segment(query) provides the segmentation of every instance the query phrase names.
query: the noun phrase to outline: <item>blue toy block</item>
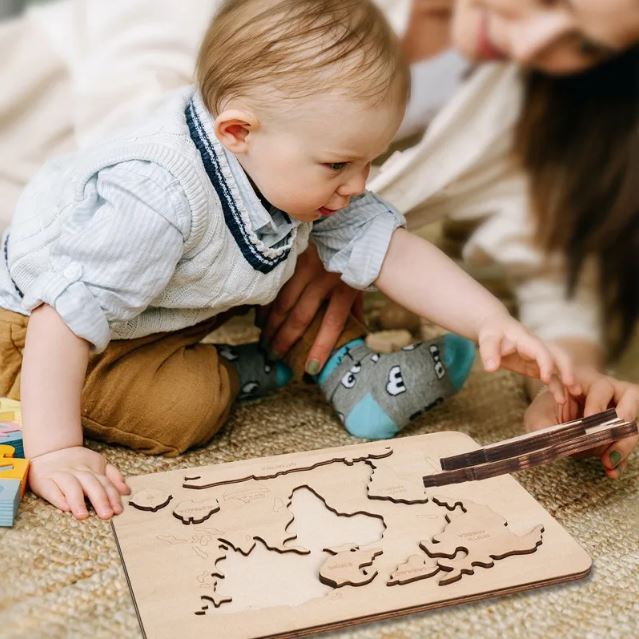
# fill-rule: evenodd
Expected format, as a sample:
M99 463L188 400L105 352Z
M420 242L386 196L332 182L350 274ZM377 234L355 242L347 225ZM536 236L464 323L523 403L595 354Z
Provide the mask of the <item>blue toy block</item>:
M9 527L13 526L20 501L20 480L16 479L0 479L0 527Z

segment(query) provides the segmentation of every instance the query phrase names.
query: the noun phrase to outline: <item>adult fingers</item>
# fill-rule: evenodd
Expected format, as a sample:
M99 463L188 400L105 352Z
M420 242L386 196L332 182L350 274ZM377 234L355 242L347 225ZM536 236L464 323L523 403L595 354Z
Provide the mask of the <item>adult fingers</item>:
M301 296L309 282L300 275L299 277L295 276L285 284L285 285L280 291L275 301L272 305L262 329L260 339L263 344L268 345L281 326L285 321L290 311Z
M273 303L265 305L256 307L255 312L255 324L258 328L263 329L265 325L269 315L272 309Z
M615 392L615 400L617 401L616 410L618 416L627 421L635 421L639 415L639 387L633 384L618 383Z
M586 388L586 396L584 410L584 418L606 410L614 399L615 391L614 387L610 379L602 375Z
M120 494L130 494L130 490L123 475L116 467L107 462L105 470L105 476L113 483Z
M319 330L307 356L306 371L310 374L316 374L321 370L332 351L333 351L351 311L354 302L358 296L358 292L346 286L336 288L322 319Z
M113 516L113 511L106 490L102 484L92 472L86 471L76 471L76 475L84 491L99 517L102 519L108 519Z
M639 437L635 435L634 437L627 437L611 444L601 457L601 462L606 470L606 473L610 476L610 471L618 471L611 476L617 478L625 466L626 461L639 442Z
M333 291L335 283L327 278L322 279L309 283L288 313L271 340L271 349L278 356L285 354L302 336L308 329L326 299Z
M61 492L64 496L74 517L79 520L87 518L89 514L86 505L84 492L81 483L73 474L63 472L53 474L51 478L56 484Z
M363 324L366 324L364 309L364 297L362 291L357 291L357 292L351 311L352 315L359 321Z

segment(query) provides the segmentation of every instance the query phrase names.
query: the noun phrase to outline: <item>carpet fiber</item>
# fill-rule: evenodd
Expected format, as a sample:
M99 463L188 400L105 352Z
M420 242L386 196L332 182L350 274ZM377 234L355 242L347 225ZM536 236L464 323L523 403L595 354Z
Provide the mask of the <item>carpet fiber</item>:
M594 558L593 574L586 580L473 604L454 607L326 635L334 639L493 638L639 638L639 463L635 455L621 481L606 480L597 461L562 460L552 465L520 473L517 478ZM109 524L94 517L79 523L29 494L23 501L15 527L0 530L3 566L0 588L0 636L4 639L38 639L42 637L112 638L127 639L141 635ZM177 459L149 458L124 449L90 443L93 448L104 452L126 475L132 475L354 443L339 424L315 387L298 384L262 401L238 406L222 433L206 447ZM445 430L463 430L482 444L519 434L526 400L519 378L506 373L489 375L476 371L463 391L413 424L402 436ZM247 335L237 328L227 335L241 342Z

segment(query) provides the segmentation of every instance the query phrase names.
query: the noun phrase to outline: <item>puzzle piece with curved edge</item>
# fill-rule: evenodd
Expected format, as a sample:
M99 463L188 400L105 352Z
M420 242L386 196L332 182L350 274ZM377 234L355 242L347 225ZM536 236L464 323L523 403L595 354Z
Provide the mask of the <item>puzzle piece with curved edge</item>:
M428 502L429 498L423 483L423 478L425 463L423 452L417 449L401 449L389 457L372 460L368 463L373 468L367 487L367 495L369 499L389 500L395 503L409 504L424 503Z
M141 491L136 492L134 496L129 499L129 504L139 510L154 512L156 512L167 506L172 499L172 495L157 489L148 488Z
M501 560L513 555L534 553L542 543L543 525L536 526L526 534L519 536L509 530L507 521L493 510L486 506L465 500L461 511L456 509L446 514L447 524L443 531L430 540L420 542L420 547L432 558L436 558L438 566L447 574L438 580L438 585L446 585L459 580L464 574L473 575L476 567L491 568L496 560Z
M403 585L411 583L418 580L432 577L441 570L439 565L436 560L422 555L410 555L406 561L398 566L391 574L387 583L388 586Z
M173 515L185 525L196 524L200 524L209 519L212 515L220 510L218 500L214 498L210 498L199 501L191 500L187 500L177 503L173 511Z
M354 586L362 586L371 583L378 573L367 569L374 563L375 558L383 553L381 548L377 548L362 550L357 545L348 544L335 548L323 549L332 555L322 565L319 572L319 579L323 583L334 588L339 588L347 585Z

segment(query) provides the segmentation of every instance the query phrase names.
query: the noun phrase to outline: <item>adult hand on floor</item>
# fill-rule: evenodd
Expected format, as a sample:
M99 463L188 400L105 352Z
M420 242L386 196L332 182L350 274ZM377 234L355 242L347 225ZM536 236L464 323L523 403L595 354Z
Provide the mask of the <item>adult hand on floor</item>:
M636 421L639 416L639 386L606 375L590 367L576 369L575 377L583 391L580 397L570 397L564 405L556 403L552 395L547 389L543 389L533 400L525 413L524 424L527 431L535 430L582 417L587 417L612 407L616 408L619 417L628 421ZM627 463L627 459L639 442L639 437L635 436L615 442L607 447L594 449L591 454L600 457L607 476L614 479L619 478Z
M326 272L314 244L309 244L308 249L299 257L294 274L282 288L273 304L258 311L258 325L262 326L262 342L274 359L279 359L286 354L305 332L322 306L327 305L319 331L307 356L306 371L314 375L319 372L332 352L350 314L363 322L363 305L361 292L350 287L341 281L339 274Z
M85 501L86 496L101 519L107 519L122 512L121 496L130 492L121 473L100 454L84 447L76 446L46 453L32 458L28 477L29 485L32 491L64 512L70 512L79 520L88 518L88 512Z

